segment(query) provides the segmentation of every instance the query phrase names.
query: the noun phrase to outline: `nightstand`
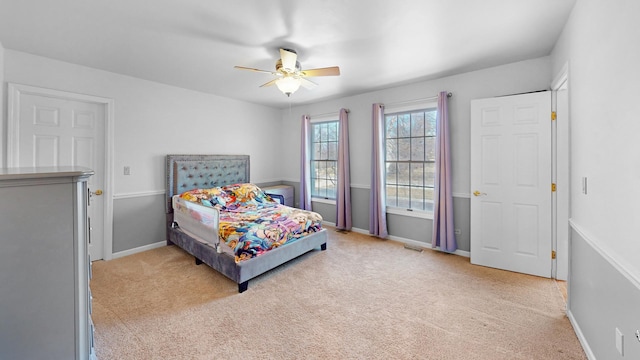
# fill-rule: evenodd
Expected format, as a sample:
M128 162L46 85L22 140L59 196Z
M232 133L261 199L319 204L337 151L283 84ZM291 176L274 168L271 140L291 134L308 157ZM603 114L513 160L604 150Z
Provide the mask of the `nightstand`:
M293 186L287 185L274 185L276 186L263 187L262 190L267 194L272 197L272 199L284 205L294 207L294 190Z

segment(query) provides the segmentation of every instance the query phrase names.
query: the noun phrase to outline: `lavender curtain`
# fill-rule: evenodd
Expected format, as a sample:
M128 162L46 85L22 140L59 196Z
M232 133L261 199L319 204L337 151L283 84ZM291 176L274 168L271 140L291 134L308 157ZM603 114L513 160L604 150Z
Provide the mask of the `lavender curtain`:
M442 251L449 252L453 252L457 249L457 245L454 232L453 203L451 184L450 138L447 100L448 96L447 92L439 92L438 99L436 125L436 138L434 196L434 212L432 242L432 249L439 246Z
M384 105L380 104L373 104L372 115L372 149L371 180L369 226L369 233L382 238L388 237L386 218L386 197L384 175L384 141L383 137L384 131Z
M300 179L300 208L306 210L311 210L311 195L310 172L310 151L309 147L311 123L308 115L302 115L301 134L301 159L300 168L301 172Z
M339 129L337 171L338 178L337 185L337 213L336 228L340 230L351 230L352 225L350 187L350 168L348 124L348 111L345 109L341 109L339 115Z

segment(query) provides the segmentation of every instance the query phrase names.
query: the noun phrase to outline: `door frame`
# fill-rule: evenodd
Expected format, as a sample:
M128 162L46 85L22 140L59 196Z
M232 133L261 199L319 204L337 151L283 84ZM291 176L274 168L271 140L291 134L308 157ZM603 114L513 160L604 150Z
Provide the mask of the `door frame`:
M102 169L104 176L104 184L103 193L104 197L103 208L103 259L108 260L112 259L113 229L113 198L112 185L113 163L113 135L114 103L113 99L95 96L14 83L8 83L8 113L7 136L7 167L13 167L18 166L18 154L14 147L19 142L19 103L21 94L44 96L60 99L94 103L104 105L105 113L104 132L104 169Z
M553 210L553 248L556 252L556 259L553 263L552 274L553 278L560 280L568 280L569 258L569 230L571 184L570 167L570 138L569 89L569 65L567 61L551 82L552 100L552 111L557 112L558 104L557 92L565 87L567 88L567 97L565 106L568 114L558 114L557 119L554 123L554 129L555 135L552 140L555 154L552 158L554 170L554 181L557 185L557 190L554 195Z

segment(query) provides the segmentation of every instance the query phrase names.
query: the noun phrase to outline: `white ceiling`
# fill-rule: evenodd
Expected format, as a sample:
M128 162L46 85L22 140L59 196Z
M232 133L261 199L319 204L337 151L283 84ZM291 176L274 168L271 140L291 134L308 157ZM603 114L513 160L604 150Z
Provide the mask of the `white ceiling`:
M268 0L0 0L0 42L6 48L208 93L281 108L301 104L415 82L547 55L552 49L576 0ZM272 75L234 69L234 65L270 70L274 70L280 46L296 50L303 69L338 65L342 76L311 78L320 85L311 90L301 88L288 99L274 87L258 88L271 79Z

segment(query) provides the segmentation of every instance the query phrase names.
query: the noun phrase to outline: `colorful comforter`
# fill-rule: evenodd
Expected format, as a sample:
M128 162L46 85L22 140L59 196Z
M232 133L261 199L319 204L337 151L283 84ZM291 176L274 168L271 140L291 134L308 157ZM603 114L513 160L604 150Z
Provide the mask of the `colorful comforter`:
M218 209L220 214L219 223L219 233L220 239L234 250L236 263L258 256L267 251L303 237L307 234L321 230L322 217L317 213L294 208L278 204L254 184L245 183L207 189L196 189L185 192L179 196L183 199Z

